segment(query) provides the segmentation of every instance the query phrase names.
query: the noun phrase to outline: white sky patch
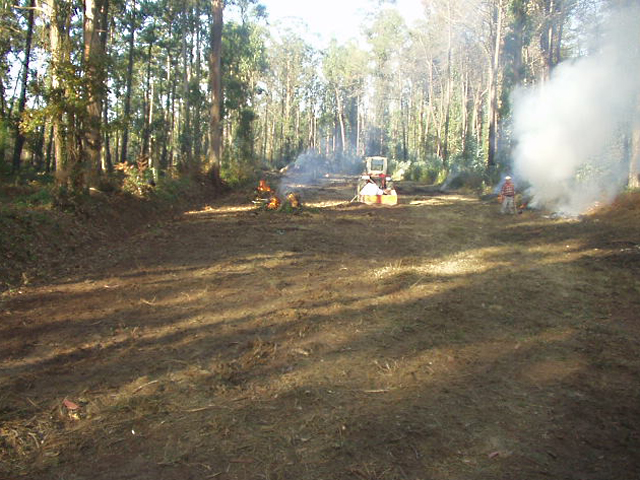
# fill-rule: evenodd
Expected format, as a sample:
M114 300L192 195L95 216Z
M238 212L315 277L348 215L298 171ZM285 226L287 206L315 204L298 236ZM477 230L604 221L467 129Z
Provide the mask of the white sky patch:
M284 25L293 24L300 18L308 27L308 39L317 47L325 47L333 37L341 44L351 39L357 39L361 37L362 26L368 12L375 11L378 7L369 0L325 0L321 2L302 2L298 0L262 0L261 3L266 6L270 25ZM409 25L417 19L422 17L424 8L421 0L397 0L395 8L399 10Z

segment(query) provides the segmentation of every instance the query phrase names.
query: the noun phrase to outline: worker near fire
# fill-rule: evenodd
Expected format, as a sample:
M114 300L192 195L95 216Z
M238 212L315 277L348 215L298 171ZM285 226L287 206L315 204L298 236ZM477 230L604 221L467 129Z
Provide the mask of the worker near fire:
M515 213L515 187L510 176L507 176L503 185L501 189L500 194L502 204L501 211L502 214L507 213Z

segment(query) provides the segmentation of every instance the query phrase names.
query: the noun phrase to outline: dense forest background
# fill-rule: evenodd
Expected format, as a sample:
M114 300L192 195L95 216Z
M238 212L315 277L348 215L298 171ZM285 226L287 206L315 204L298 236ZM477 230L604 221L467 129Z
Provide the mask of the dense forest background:
M254 0L18 0L14 3L2 0L0 10L0 182L51 181L58 191L75 192L128 188L135 191L196 174L233 185L254 180L261 169L278 169L296 161L334 172L357 173L362 155L390 156L397 176L432 183L454 182L477 189L495 184L504 172L511 171L515 147L512 118L514 91L546 84L559 64L604 51L610 30L602 27L613 10L634 2L621 0L423 0L424 14L409 27L390 1L373 1L361 31L364 42L333 43L319 51L309 42L303 25L271 25L267 8ZM624 100L634 111L616 130L626 184L637 188L640 133L637 120L640 107L636 89ZM640 37L624 38L627 50L638 53Z

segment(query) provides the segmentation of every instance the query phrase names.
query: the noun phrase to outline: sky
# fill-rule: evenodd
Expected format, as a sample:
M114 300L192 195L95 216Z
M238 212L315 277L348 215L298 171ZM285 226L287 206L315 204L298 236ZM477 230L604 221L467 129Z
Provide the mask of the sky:
M330 0L312 1L290 0L260 0L262 4L266 6L270 25L281 21L286 24L300 19L308 25L308 31L311 41L317 46L325 46L332 38L336 38L340 43L359 36L361 29L361 25L367 13L376 8L376 3L371 0ZM422 0L397 0L396 7L406 19L408 24L412 24L414 19L419 18L422 14Z

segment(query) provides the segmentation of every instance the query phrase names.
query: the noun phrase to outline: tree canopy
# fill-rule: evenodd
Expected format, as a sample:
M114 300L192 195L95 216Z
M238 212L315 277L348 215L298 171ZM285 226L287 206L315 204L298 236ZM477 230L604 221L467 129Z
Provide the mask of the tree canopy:
M270 25L268 8L253 0L222 1L128 0L23 0L21 4L0 4L0 171L4 178L34 172L54 173L59 185L76 191L103 183L115 169L136 168L147 181L213 169L230 183L253 179L258 169L283 167L308 150L326 156L328 168L343 170L351 158L366 155L386 155L405 177L434 183L454 174L476 183L495 181L501 171L512 169L512 154L516 144L511 126L513 93L519 89L546 83L558 65L604 47L606 30L599 28L607 11L626 3L620 0L423 0L423 16L409 26L390 2L373 2L359 41L331 42L324 50L313 46L301 28ZM638 122L629 122L620 136L628 141L626 161L631 183L637 178ZM637 50L639 38L631 40Z

